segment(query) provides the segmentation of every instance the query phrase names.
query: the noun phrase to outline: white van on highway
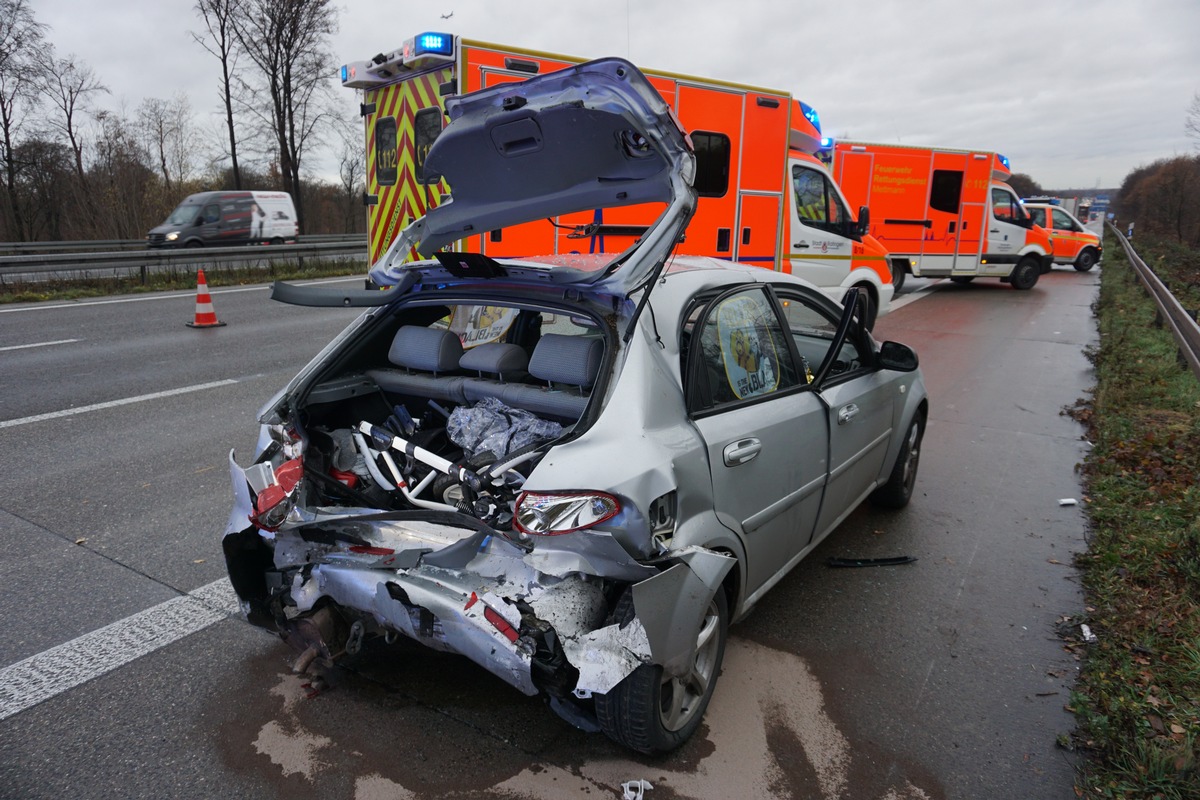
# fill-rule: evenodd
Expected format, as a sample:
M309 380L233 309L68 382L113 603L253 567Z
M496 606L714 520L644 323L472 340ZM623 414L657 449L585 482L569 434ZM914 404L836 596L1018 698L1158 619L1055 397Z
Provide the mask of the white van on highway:
M175 209L165 222L152 229L147 236L148 247L197 247L219 245L276 244L295 241L298 231L295 208L292 197L287 192L241 191L214 191L190 195Z

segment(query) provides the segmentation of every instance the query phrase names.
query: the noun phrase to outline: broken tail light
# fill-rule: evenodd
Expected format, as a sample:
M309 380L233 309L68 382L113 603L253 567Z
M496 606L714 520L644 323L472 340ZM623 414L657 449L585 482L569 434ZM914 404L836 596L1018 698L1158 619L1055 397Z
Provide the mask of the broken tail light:
M536 535L558 535L589 528L608 520L620 512L621 506L617 498L608 493L592 492L558 493L524 492L517 499L515 524L520 532Z
M274 531L282 524L294 505L294 491L303 475L303 464L302 459L296 458L283 463L277 468L271 469L269 463L258 477L267 479L270 483L257 490L254 505L255 513L250 516L250 521L263 530Z

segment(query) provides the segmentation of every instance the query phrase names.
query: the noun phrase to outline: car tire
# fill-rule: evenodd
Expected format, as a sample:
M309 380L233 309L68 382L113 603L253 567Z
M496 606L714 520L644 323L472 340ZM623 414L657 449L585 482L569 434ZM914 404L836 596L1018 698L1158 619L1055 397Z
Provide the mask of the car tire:
M623 746L647 754L663 754L676 749L689 739L699 726L713 693L720 671L727 639L729 620L728 602L723 589L719 589L710 603L697 634L697 650L693 666L687 675L679 678L664 678L662 666L655 664L642 664L606 694L594 696L596 716L604 733ZM632 592L626 592L618 602L611 621L624 625L633 619Z
M860 284L855 287L851 291L862 289L865 295L862 324L867 331L872 330L877 319L878 313L878 305L870 289L864 284Z
M954 284L965 285L970 284L974 280L975 276L962 275L950 276L950 279Z
M905 282L907 275L907 271L903 266L899 266L894 263L891 266L892 285L894 293L898 294L901 290Z
M1019 261L1010 275L1010 282L1013 288L1020 290L1029 290L1035 286L1042 272L1039 260L1030 256L1026 256Z
M920 449L925 427L925 418L919 414L911 422L887 482L874 491L871 496L872 503L885 508L898 509L905 507L910 501L914 487L919 463Z
M269 242L271 246L279 246L284 244L284 240L280 237L273 237Z
M1077 271L1086 272L1091 270L1098 260L1095 251L1091 248L1085 248L1077 257L1074 263L1074 267Z

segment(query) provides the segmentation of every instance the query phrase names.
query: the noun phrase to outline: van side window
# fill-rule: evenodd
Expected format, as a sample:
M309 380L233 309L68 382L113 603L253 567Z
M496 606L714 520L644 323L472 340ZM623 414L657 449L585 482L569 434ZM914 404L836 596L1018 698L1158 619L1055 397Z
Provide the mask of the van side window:
M1038 208L1027 208L1026 210L1029 212L1035 224L1043 227L1047 227L1047 223L1044 209Z
M205 205L203 213L203 222L206 224L211 224L220 221L221 217L220 206L216 203Z
M934 170L930 184L930 207L935 210L958 215L960 208L964 172L960 170Z
M1062 230L1075 231L1079 231L1079 226L1064 212L1054 208L1053 212L1054 228Z
M395 117L382 117L375 121L374 129L375 151L375 170L377 183L381 186L390 186L395 185L397 178L397 125Z
M815 170L798 165L792 165L792 176L798 217L803 224L836 233L843 233L844 223L849 217L839 196L832 189L826 176Z
M694 184L699 197L722 197L727 193L730 173L731 146L729 137L720 133L701 131L693 131L690 135L693 143L696 159L696 175Z
M1001 221L1012 222L1023 219L1027 216L1015 196L1001 188L993 188L991 194L994 218Z

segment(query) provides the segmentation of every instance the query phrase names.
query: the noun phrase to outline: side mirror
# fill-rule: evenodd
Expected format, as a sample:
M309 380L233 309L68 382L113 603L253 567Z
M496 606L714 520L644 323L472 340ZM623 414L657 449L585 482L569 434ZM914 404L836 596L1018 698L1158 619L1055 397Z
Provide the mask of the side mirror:
M877 360L878 365L883 368L903 372L911 372L917 370L919 363L916 352L906 345L892 341L886 341L880 347Z
M870 223L870 214L868 206L860 206L858 213L857 232L860 237L868 234Z

